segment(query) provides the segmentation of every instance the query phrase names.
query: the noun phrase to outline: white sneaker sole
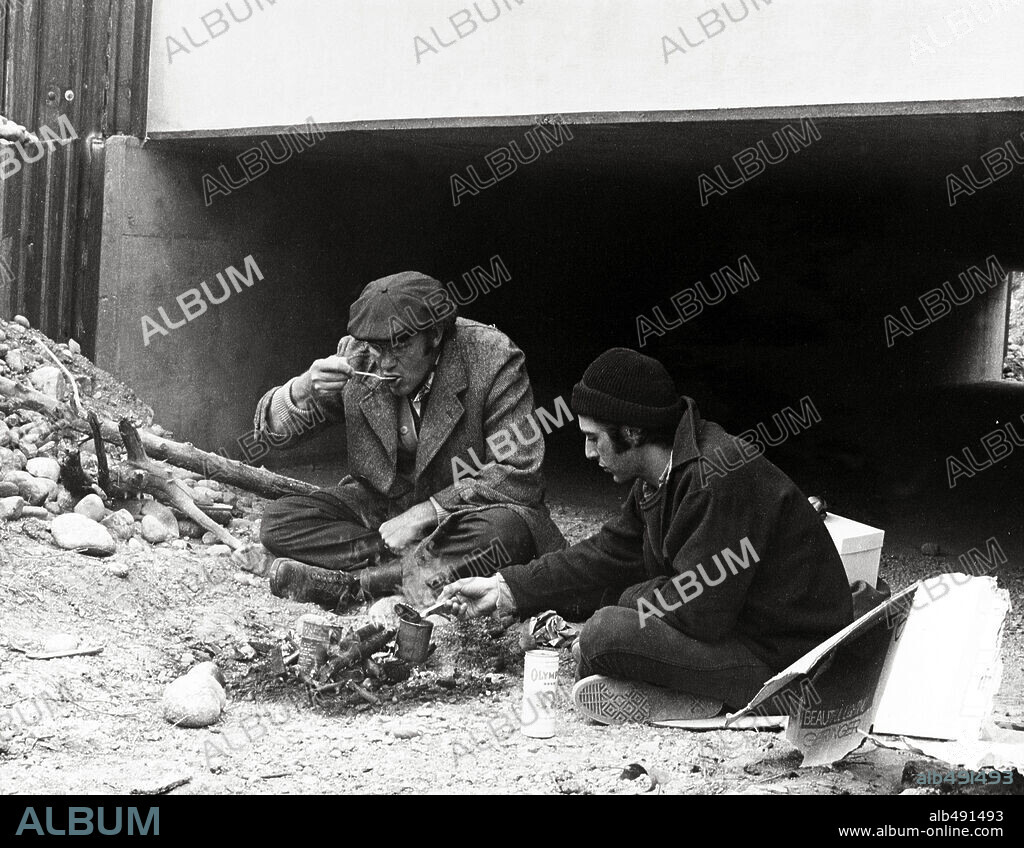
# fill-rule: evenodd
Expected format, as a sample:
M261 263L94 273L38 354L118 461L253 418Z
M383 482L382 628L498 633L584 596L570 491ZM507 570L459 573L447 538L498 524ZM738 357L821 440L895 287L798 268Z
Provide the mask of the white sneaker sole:
M722 701L676 692L648 684L626 681L599 675L592 675L581 680L574 685L572 692L575 708L586 717L601 724L647 723L661 721L711 718L719 714L723 706Z

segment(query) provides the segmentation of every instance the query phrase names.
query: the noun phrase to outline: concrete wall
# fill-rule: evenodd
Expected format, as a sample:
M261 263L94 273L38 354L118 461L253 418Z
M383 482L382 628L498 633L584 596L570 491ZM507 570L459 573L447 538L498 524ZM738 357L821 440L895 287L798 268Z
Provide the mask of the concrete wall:
M136 138L120 136L108 140L107 153L97 363L121 376L152 404L162 425L209 449L223 447L238 456L236 440L251 428L252 413L260 393L305 369L315 358L326 355L344 332L348 304L369 279L408 267L430 268L438 262L438 243L423 226L428 217L408 200L417 194L408 162L391 161L349 171L292 161L226 197L216 195L209 206L204 203L203 174L212 174L231 157L198 149L143 149ZM264 277L203 312L181 327L159 334L144 316L167 329L158 309L162 307L172 323L184 320L177 297L186 292L207 283L215 298L223 295L216 274L234 265L241 273L250 254ZM309 453L338 445L336 438L315 443Z
M380 3L376 0L229 0L154 0L149 98L149 133L160 134L290 125L311 115L322 125L372 121L398 121L564 113L641 113L827 104L883 103L1017 97L1024 95L1024 72L1017 36L1024 25L1022 0L859 0L855 3L795 3L783 0L483 0L474 3L437 0Z

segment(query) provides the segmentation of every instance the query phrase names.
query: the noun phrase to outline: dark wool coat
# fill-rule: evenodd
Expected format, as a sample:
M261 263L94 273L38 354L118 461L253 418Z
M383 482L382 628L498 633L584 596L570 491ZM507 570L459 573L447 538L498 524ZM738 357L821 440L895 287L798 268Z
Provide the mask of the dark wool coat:
M621 512L592 537L571 547L501 571L523 616L549 608L570 608L578 599L605 590L605 602L647 611L658 608L665 622L697 640L711 643L735 636L776 673L852 621L852 597L842 561L822 521L794 483L752 446L725 433L718 424L700 419L695 403L685 397L686 409L675 436L672 467L658 510L642 511L643 483L637 480ZM717 450L728 459L728 472ZM652 526L662 531L652 538Z
M398 400L382 381L358 376L349 381L339 399L315 401L325 422L305 430L306 435L341 421L345 424L349 475L372 492L389 499L403 509L433 497L454 516L487 507L506 506L526 521L540 552L554 551L566 545L545 504L541 467L544 455L543 429L537 427L531 384L526 371L524 354L507 336L495 328L458 317L453 334L444 341L421 422L412 485L397 474L398 440ZM358 370L369 370L366 344L348 336L341 339L336 353L350 359ZM256 430L267 429L266 418L274 388L261 399L256 412ZM277 447L288 447L297 437L273 439ZM333 491L344 497L344 487Z

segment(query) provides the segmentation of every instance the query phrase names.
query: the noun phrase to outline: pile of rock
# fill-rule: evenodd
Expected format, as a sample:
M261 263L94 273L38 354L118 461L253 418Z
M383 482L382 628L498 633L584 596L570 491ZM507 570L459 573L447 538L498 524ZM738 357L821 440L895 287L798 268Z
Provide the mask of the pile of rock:
M9 522L41 521L58 547L95 556L111 556L120 543L130 548L147 544L184 547L188 538L210 545L213 553L230 553L230 549L190 519L177 517L170 508L154 500L105 501L98 493L84 494L78 479L77 495L68 489L67 457L77 455L82 469L95 471L96 459L80 434L61 428L41 412L24 408L16 400L0 394L0 521ZM18 315L11 323L0 320L0 376L64 403L73 392L68 377L70 373L84 404L111 419L126 415L143 425L151 424L152 413L129 390L85 360L73 339L66 345L55 344L40 333L31 330L27 320ZM242 541L258 534L258 523L253 520L257 497L180 469L173 469L174 476L187 486L196 505L221 505L222 522L228 521L229 530ZM106 446L111 464L123 459L120 447ZM41 348L47 347L64 363L68 375ZM166 433L153 425L151 430Z
M1012 380L1020 382L1024 382L1024 346L1018 344L1010 343L1007 347L1007 353L1004 360L1003 373L1004 379Z

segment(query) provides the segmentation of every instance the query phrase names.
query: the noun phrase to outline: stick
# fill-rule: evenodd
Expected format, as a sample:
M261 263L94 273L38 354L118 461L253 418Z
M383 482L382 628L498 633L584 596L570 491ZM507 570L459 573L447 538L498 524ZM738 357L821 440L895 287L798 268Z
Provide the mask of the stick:
M40 341L36 340L45 353L53 360L66 377L73 393L74 403L74 407L81 418L86 418L86 413L82 404L81 398L76 381L73 376L52 351L44 344Z
M352 680L348 680L346 686L348 690L356 694L364 700L373 705L379 706L381 702L379 698Z
M131 795L162 795L191 782L192 777L184 777L172 781L166 784L162 785L150 790L144 789L133 789L128 793Z
M148 457L139 433L128 419L124 418L120 423L119 428L127 456L126 462L112 470L116 486L124 491L144 491L177 508L206 530L213 533L220 540L236 551L244 544L223 527L215 522L199 509L181 482L172 478L169 473Z
M222 481L267 498L275 499L287 495L309 495L318 488L309 483L275 473L196 448L192 444L175 442L143 430L138 433L148 456L197 473L206 478L215 477ZM68 406L41 392L25 387L7 378L0 377L0 393L12 399L25 408L64 420L73 429L91 436L92 432L87 422L75 416ZM103 441L117 445L123 444L117 424L101 418L100 425Z
M109 487L109 468L104 443L102 438L99 420L94 411L88 412L88 421L93 434L93 440L97 458L98 468L97 482L100 488L105 492Z
M47 653L25 653L26 658L34 660L47 660L55 658L71 657L76 656L98 655L104 650L103 645L99 647Z

